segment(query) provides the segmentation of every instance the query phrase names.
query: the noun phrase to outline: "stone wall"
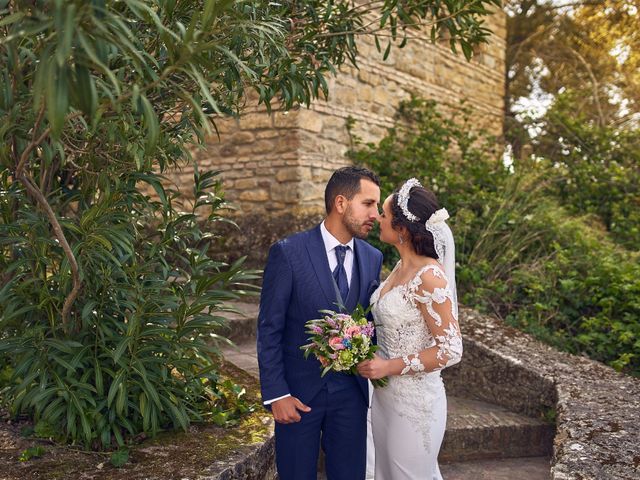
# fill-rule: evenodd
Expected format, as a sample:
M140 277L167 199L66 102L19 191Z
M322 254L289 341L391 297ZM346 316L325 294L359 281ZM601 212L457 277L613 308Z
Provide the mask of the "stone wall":
M551 480L590 480L639 479L640 475L640 379L617 373L613 369L595 361L555 350L489 316L484 316L464 307L461 311L461 328L465 344L464 360L457 367L443 371L448 392L455 395L463 395L497 404L528 415L544 414L549 418L556 417L556 432L551 469Z
M326 100L317 100L310 109L300 108L287 112L276 112L271 115L258 109L247 109L239 120L221 120L217 124L221 136L210 136L206 147L195 154L202 169L221 170L227 199L235 203L243 214L251 213L272 216L285 212L301 215L322 212L324 184L333 170L349 163L345 155L351 142L345 125L349 117L355 119L354 133L365 141L379 140L392 123L398 103L414 94L434 99L453 114L462 99L478 113L478 124L498 135L502 134L504 98L506 15L501 10L489 18L488 25L494 33L488 44L478 48L477 54L470 63L461 55L452 54L447 45L434 45L424 39L412 38L403 49L392 48L390 57L384 62L371 38L359 37L359 68L345 66L329 83L330 97ZM180 175L190 175L188 168Z

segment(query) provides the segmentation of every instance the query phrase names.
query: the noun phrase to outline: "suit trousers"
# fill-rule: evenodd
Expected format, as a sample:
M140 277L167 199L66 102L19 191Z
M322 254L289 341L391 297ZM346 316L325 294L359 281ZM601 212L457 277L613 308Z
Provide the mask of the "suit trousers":
M275 423L276 463L280 480L316 480L319 450L321 446L325 454L325 468L328 480L365 480L366 463L367 417L368 407L362 394L358 388L347 388L329 393L326 384L315 397L307 404L311 409L309 413L300 412L302 418L299 423L285 424Z

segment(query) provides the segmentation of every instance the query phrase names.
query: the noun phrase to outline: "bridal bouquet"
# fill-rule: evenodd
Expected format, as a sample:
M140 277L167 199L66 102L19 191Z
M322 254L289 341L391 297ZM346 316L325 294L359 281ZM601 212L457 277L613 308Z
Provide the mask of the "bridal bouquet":
M306 359L312 352L323 366L322 377L330 370L346 372L357 375L357 364L365 360L374 359L374 352L379 348L371 343L375 331L373 323L368 321L366 317L369 309L365 310L359 305L351 315L328 310L320 310L323 317L319 319L309 320L306 324L307 331L310 335L309 339L310 343L301 347ZM386 379L371 380L376 387L386 385Z

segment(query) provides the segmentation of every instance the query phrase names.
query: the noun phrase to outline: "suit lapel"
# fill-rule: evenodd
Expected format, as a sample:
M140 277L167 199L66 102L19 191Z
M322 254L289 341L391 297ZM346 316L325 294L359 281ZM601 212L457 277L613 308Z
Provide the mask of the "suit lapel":
M354 245L355 255L356 258L359 276L359 290L357 298L357 302L360 302L364 295L366 295L366 290L368 287L367 267L367 263L365 260L365 249L361 245L362 240L355 239Z
M319 225L311 231L309 240L306 244L306 248L312 265L319 283L329 305L333 306L336 301L335 296L335 292L332 281L331 274L323 240Z

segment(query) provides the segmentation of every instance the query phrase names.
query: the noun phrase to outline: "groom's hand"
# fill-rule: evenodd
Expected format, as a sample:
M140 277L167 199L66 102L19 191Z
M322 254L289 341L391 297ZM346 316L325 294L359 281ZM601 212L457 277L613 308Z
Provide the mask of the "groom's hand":
M304 404L298 399L292 396L289 396L272 403L272 412L275 420L279 423L287 424L299 422L301 420L301 416L298 411L305 412L305 413L311 411L311 408Z

